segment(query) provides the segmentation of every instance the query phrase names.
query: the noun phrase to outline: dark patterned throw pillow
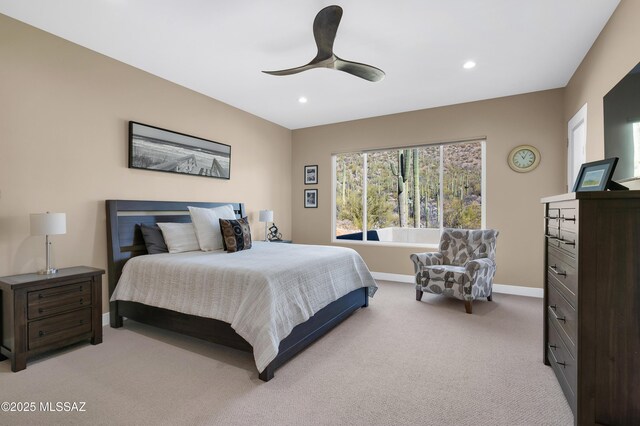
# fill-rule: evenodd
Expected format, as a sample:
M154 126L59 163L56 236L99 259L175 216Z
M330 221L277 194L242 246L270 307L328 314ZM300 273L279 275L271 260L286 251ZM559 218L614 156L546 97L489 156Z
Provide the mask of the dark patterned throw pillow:
M250 229L248 219L247 217L235 220L219 219L219 221L225 250L230 253L250 249L252 245Z
M140 228L142 233L144 242L147 249L148 254L153 254L168 253L169 251L166 244L162 233L160 229L157 224L150 225L144 224L140 224Z

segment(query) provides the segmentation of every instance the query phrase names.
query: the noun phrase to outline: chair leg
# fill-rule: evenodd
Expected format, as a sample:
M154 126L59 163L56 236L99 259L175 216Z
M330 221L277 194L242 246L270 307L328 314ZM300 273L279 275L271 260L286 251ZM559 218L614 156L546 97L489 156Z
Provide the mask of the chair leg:
M416 289L416 299L417 301L421 301L423 295L423 291Z
M487 301L492 301L492 293L487 297Z
M465 305L465 309L467 314L472 314L472 302L467 300L464 301Z

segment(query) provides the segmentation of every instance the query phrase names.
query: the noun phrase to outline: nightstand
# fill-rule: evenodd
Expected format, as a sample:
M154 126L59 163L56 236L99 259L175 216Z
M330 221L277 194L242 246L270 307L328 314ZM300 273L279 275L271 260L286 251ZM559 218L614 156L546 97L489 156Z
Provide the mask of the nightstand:
M287 243L291 244L292 242L292 240L271 240L268 242L275 243Z
M4 277L0 278L2 329L1 333L0 360L11 358L11 369L15 372L25 369L27 359L37 354L69 345L87 339L94 345L102 342L102 300L101 279L105 270L81 266L61 269L54 275L25 274Z

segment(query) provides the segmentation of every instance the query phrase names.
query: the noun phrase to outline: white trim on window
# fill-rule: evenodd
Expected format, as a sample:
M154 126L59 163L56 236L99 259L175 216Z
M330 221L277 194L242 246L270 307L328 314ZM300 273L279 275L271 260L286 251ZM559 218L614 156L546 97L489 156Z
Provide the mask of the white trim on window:
M367 153L363 153L363 167L362 202L362 229L363 237L362 241L366 242L368 241L367 236L368 225L367 220L367 191L368 185L367 181L368 177L368 157ZM335 227L334 229L334 235L335 233Z

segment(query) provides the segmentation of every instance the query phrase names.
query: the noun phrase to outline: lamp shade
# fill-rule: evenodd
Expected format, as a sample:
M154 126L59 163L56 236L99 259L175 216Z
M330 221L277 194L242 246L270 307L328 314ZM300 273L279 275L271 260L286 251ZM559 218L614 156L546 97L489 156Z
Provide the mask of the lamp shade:
M64 234L66 233L66 213L48 213L30 214L30 232L32 236Z
M259 213L259 221L262 222L272 222L273 220L273 211L271 210L261 210Z

